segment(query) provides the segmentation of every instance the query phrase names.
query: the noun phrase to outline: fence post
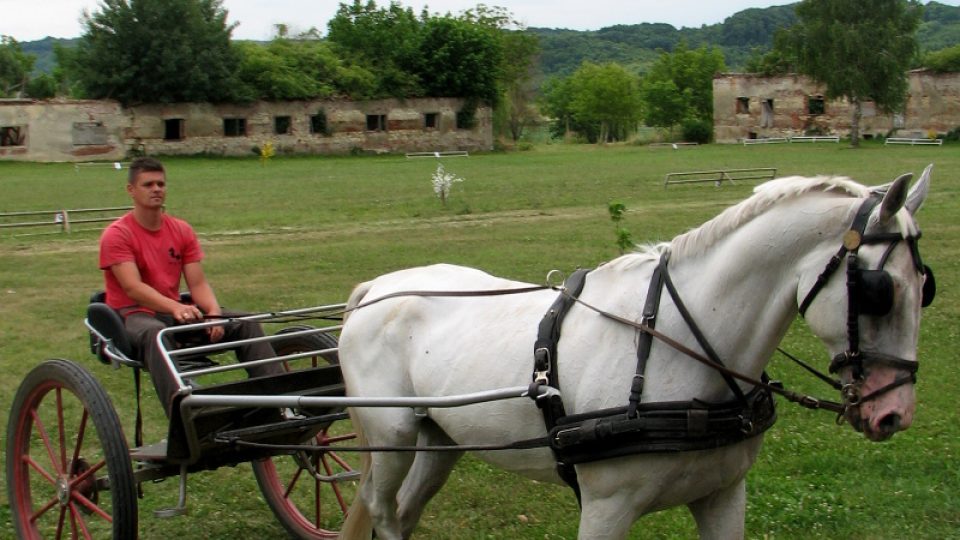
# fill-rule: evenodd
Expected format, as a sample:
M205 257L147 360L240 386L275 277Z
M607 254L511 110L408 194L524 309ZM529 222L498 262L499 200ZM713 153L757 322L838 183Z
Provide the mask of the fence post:
M63 232L70 233L69 214L67 209L63 209L58 215L61 225Z

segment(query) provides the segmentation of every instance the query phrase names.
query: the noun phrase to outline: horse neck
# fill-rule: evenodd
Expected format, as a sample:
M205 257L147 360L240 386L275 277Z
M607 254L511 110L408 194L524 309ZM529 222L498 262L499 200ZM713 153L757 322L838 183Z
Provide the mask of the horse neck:
M671 258L670 274L681 298L712 346L728 367L755 378L759 376L797 315L800 276L812 266L825 264L837 247L849 213L850 199L805 197L802 201L785 202L744 224L699 254ZM685 384L703 391L708 388L705 399L720 399L729 396L729 389L711 368L699 366ZM686 324L671 306L665 309L672 332L679 332L684 343L695 343ZM661 359L665 366L678 360L675 353Z

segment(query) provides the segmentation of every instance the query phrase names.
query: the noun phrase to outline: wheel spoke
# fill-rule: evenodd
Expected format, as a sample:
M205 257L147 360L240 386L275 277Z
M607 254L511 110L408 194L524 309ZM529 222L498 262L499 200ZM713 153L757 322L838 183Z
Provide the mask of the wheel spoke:
M32 468L36 471L53 486L57 485L56 484L56 479L50 474L37 462L30 456L26 454L22 459Z
M34 514L30 516L30 522L34 523L38 520L49 510L57 505L59 501L55 494L49 501L37 510Z
M326 455L335 462L340 465L343 470L347 471L351 471L353 470L349 463L347 462L335 452L330 452L326 454Z
M37 413L36 409L31 409L30 412L31 417L45 447L48 456L57 474L63 474L65 465L58 462L57 458L51 444L49 436L45 427L42 421Z
M106 465L106 460L102 460L95 465L84 471L81 474L71 478L71 484L75 485L85 480L98 471Z
M68 504L70 511L71 516L76 523L80 527L80 532L85 540L92 540L92 537L88 529L81 513L72 502ZM74 535L76 538L76 531Z
M84 440L86 427L88 418L88 411L84 407L82 414L80 423L77 434L77 438L72 456L72 461L76 462L79 458Z
M321 509L321 495L322 483L318 479L314 479L314 526L319 529L321 526L321 518L322 514Z
M295 488L295 486L298 481L300 476L304 469L299 466L296 472L291 479L284 494L284 498L289 498L291 494ZM279 480L280 473L278 469L277 474Z
M114 519L95 503L80 493L72 489L70 495L72 500L74 500L89 510L102 518L106 521L112 523ZM74 506L73 501L70 504L73 509Z
M331 481L330 486L333 491L340 506L341 510L345 512L348 506L345 501L341 491L339 482L335 481ZM328 476L333 476L333 470L325 456L321 458L325 471Z
M66 440L63 410L63 401L62 388L58 386L55 390L56 396L56 405L57 427L59 442L60 463L63 464L64 470L66 467Z
M58 519L58 523L55 538L61 538L63 533L64 522L66 517L67 511L66 507L60 507L60 511ZM74 537L76 536L75 529L74 531Z

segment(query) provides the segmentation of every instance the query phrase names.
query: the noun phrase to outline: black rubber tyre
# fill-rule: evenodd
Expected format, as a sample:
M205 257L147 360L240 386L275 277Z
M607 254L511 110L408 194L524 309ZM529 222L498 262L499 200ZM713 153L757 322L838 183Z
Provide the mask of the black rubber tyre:
M25 377L18 390L11 409L7 428L6 469L7 489L15 535L21 539L59 538L124 539L136 538L138 523L136 488L128 448L119 419L106 392L88 371L70 360L53 359L43 362Z
M265 500L283 527L295 538L315 540L320 539L329 540L336 539L347 510L354 497L359 478L359 454L341 455L334 451L320 453L304 451L276 456L251 462L255 476ZM296 336L275 343L274 348L279 356L311 350L335 348L338 341L328 333L306 336ZM334 422L324 427L308 444L327 447L348 444L356 438L349 420ZM335 352L307 359L312 367L339 363Z

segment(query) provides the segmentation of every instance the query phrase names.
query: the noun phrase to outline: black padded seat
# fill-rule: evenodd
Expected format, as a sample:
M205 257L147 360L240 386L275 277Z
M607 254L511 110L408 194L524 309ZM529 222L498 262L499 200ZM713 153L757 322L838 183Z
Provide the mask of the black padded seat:
M136 358L136 352L124 328L124 323L121 317L113 308L102 302L91 302L87 308L87 318L90 324L102 335L111 341L116 349L121 353L131 359ZM103 361L109 363L110 359L99 350L93 350Z

